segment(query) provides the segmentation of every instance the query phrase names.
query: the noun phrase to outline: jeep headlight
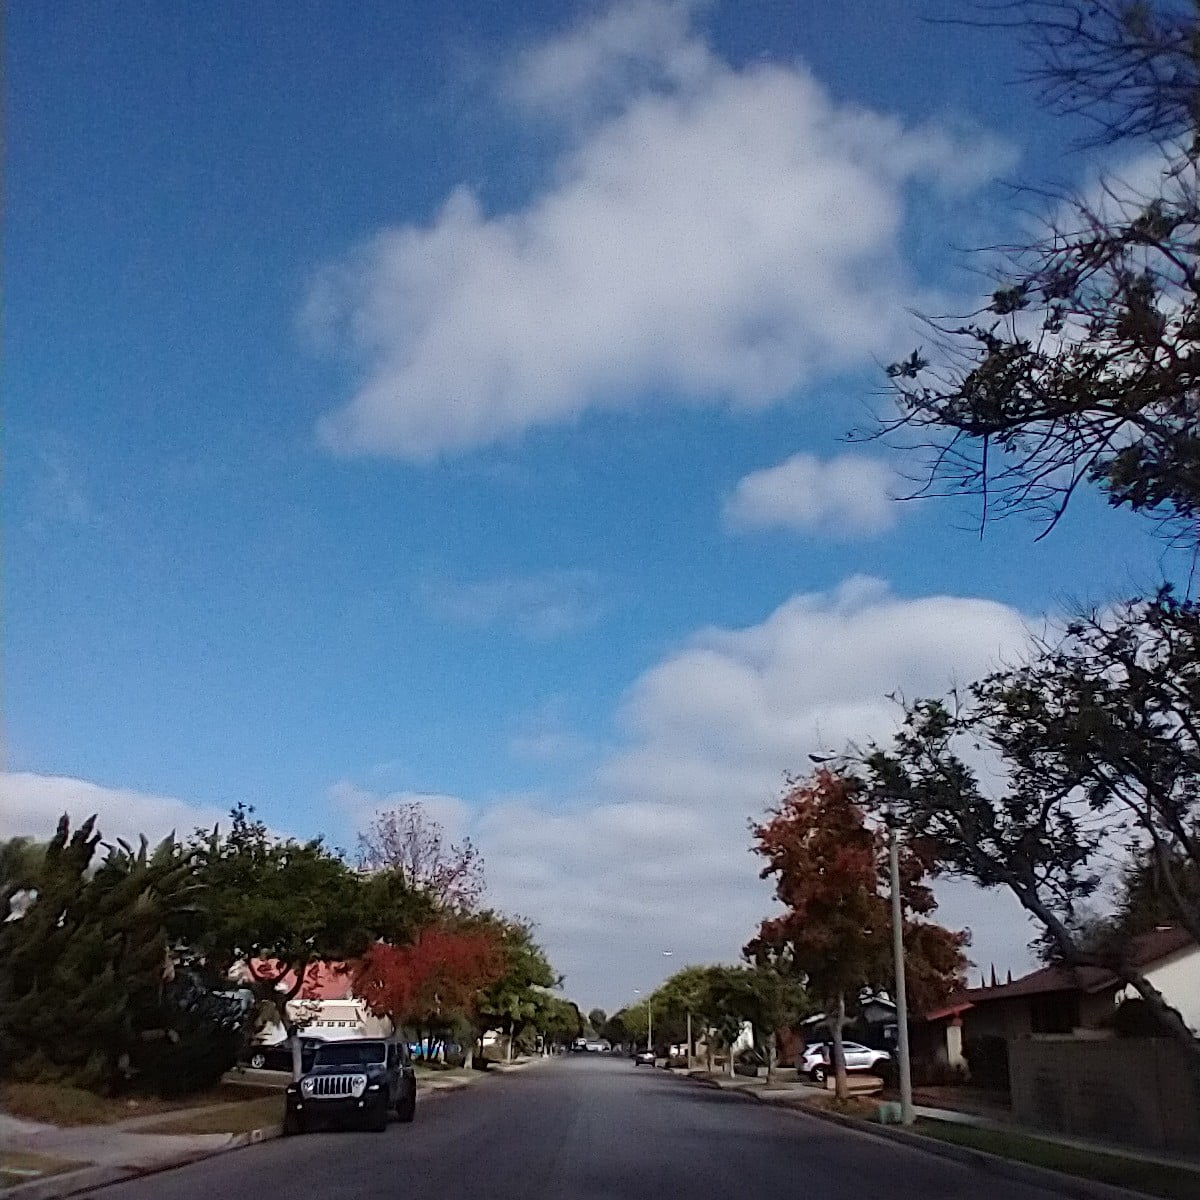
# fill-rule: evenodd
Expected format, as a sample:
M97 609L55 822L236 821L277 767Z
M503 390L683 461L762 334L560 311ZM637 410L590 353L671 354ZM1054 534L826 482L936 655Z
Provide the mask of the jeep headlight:
M355 1098L359 1098L364 1094L367 1084L367 1076L363 1074L353 1076L351 1081L352 1087L352 1093Z
M301 1082L301 1090L306 1095L311 1095L315 1085L315 1080L311 1077L306 1077Z

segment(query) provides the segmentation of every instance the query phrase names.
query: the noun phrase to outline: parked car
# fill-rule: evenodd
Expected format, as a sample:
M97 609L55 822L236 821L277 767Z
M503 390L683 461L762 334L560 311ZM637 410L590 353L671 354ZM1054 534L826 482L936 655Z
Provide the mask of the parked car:
M374 1132L386 1130L390 1113L394 1110L400 1122L411 1122L416 1116L416 1079L409 1047L400 1039L390 1037L350 1039L322 1043L317 1046L309 1069L287 1089L283 1132L287 1135L303 1133L315 1123L350 1118Z
M635 1066L648 1065L652 1067L655 1065L655 1055L653 1051L649 1050L634 1051L633 1058Z
M290 1039L284 1039L270 1044L256 1044L251 1046L246 1061L251 1068L292 1072L292 1053ZM307 1070L311 1064L312 1056L322 1039L301 1036L302 1070Z
M800 1073L808 1075L813 1082L823 1084L832 1071L833 1048L832 1043L819 1042L808 1045L803 1052L800 1064ZM891 1054L864 1046L856 1042L844 1041L843 1048L847 1071L871 1071L890 1061Z

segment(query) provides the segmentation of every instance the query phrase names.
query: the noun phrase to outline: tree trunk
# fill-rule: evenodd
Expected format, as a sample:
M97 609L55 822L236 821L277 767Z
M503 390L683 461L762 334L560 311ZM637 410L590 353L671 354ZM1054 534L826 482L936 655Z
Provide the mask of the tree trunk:
M843 1040L843 1031L846 1019L845 993L839 993L837 1000L836 1013L832 1024L833 1066L835 1077L835 1095L840 1100L847 1100L849 1095Z
M713 1071L712 1032L711 1028L706 1027L704 1032L706 1055L706 1067L707 1073L711 1075Z

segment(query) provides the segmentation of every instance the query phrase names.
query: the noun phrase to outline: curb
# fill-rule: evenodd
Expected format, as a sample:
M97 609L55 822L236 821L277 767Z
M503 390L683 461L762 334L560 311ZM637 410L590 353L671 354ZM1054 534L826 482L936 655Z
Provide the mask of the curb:
M752 1089L724 1088L708 1080L688 1076L693 1082L721 1091L737 1095L796 1114L835 1124L852 1131L900 1144L994 1175L1032 1186L1054 1191L1077 1200L1148 1200L1149 1194L1075 1176L1010 1159L983 1151L956 1145L890 1126L886 1126L781 1100Z
M20 1184L6 1189L1 1194L4 1200L56 1200L131 1180L155 1175L232 1151L280 1137L282 1133L282 1125L272 1125L230 1135L230 1142L214 1149L180 1155L143 1168L115 1165L92 1166Z

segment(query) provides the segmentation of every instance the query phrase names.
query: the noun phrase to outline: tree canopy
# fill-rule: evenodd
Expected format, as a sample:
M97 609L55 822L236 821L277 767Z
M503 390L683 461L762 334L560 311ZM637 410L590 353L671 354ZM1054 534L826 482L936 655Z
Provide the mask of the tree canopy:
M935 866L989 887L1006 886L1042 926L1059 959L1070 964L1104 966L1135 988L1159 1022L1198 1055L1195 1037L1132 960L1130 938L1105 938L1103 946L1081 932L1077 917L1098 888L1114 856L1132 843L1138 862L1153 864L1157 907L1200 941L1200 909L1194 885L1200 849L1200 609L1165 592L1154 598L1085 614L1068 626L1060 639L1037 643L1027 662L995 673L950 699L920 699L909 705L902 729L891 746L877 747L866 757L869 791L897 807L907 826L925 838ZM966 760L985 753L995 765L984 779Z

